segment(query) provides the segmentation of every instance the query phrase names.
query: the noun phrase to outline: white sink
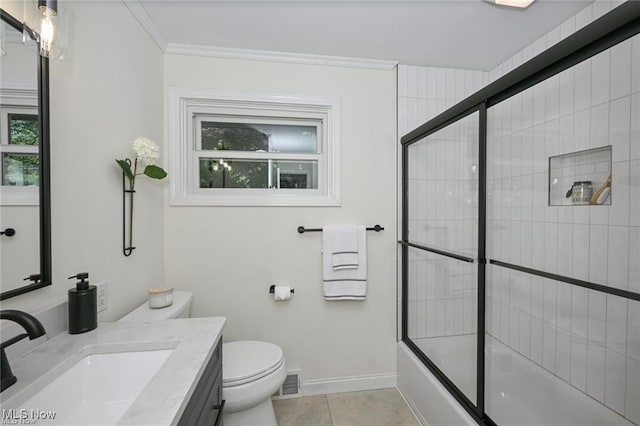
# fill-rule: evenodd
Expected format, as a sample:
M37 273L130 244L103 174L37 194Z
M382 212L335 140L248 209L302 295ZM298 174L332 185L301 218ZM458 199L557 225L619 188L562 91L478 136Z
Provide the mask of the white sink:
M150 322L106 322L90 332L79 334L59 333L20 356L10 359L12 369L17 379L16 383L3 391L0 397L0 408L7 423L24 413L37 415L47 411L56 411L55 420L24 421L20 417L14 424L102 425L115 424L126 426L177 424L180 420L206 365L222 335L225 319L220 317L208 318L190 318Z
M122 416L172 353L173 349L104 353L96 353L85 356L15 409L18 416L22 408L30 414L34 412L40 413L55 412L55 420L46 420L46 424L79 425L115 424Z

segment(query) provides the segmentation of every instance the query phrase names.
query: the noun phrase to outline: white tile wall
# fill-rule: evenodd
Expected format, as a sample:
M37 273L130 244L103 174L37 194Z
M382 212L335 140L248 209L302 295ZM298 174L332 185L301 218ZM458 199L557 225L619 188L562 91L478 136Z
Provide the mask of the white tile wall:
M627 358L626 389L626 416L632 421L640 424L640 404L637 403L640 401L640 361L629 358Z
M472 167L477 164L477 125L471 125L471 118L463 124L436 134L427 141L411 146L410 167L412 173L409 184L411 221L409 232L412 241L460 252L474 253L476 248L477 223L473 219L478 206L472 190L477 177ZM414 337L429 337L476 332L477 285L475 268L439 258L421 256L412 250L410 272L410 301L409 336ZM488 80L487 73L476 71L398 65L398 137L402 136L486 85Z
M400 138L407 133L485 86L488 82L488 73L480 71L455 69L398 65L398 134Z

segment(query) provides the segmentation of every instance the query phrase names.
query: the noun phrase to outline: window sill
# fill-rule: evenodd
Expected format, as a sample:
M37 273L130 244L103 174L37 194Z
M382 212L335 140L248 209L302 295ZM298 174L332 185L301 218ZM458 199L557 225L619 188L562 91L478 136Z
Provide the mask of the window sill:
M170 201L170 206L268 206L279 207L298 206L331 207L340 206L340 201L339 197L331 197L324 194L310 194L306 195L289 193L274 193L275 190L238 190L243 192L238 195L238 191L222 189L220 190L215 190L215 196L207 194L173 195ZM248 194L244 191L249 191L253 194ZM235 193L224 194L230 191Z

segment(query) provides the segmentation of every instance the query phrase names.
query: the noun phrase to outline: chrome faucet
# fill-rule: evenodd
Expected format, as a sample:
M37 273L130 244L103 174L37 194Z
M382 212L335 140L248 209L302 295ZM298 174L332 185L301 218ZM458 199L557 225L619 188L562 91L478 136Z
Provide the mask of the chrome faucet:
M43 336L46 332L43 326L38 319L31 315L21 311L15 310L0 310L0 320L10 320L15 322L22 326L26 332L15 336L0 344L1 352L1 363L0 367L1 373L1 392L14 384L18 380L12 371L5 352L5 348L27 337L31 340Z

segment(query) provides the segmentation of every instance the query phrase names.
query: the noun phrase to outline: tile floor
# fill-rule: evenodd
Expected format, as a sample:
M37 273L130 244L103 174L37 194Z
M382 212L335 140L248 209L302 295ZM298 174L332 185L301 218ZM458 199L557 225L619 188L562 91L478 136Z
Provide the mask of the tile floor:
M279 426L349 426L364 425L371 426L375 425L396 426L416 426L420 424L414 416L404 400L396 389L383 389L381 390L367 391L320 395L289 399L274 400L273 404Z

